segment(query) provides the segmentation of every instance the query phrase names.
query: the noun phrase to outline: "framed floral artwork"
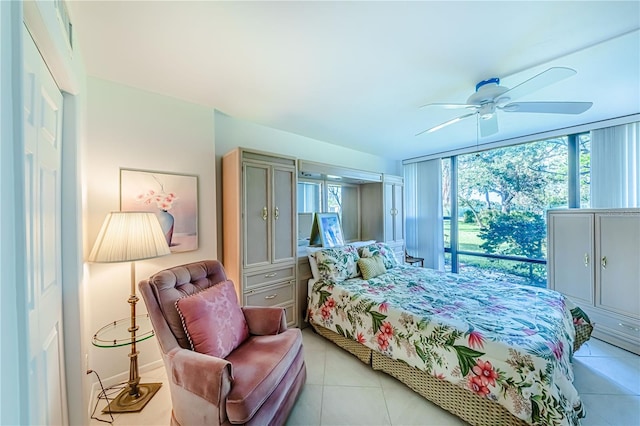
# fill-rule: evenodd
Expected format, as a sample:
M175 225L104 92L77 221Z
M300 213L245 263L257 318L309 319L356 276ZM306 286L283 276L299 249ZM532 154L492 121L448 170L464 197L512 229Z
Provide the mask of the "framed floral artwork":
M171 252L182 252L196 250L198 246L198 196L198 176L129 169L120 169L120 211L143 211L154 212L157 216L170 248Z

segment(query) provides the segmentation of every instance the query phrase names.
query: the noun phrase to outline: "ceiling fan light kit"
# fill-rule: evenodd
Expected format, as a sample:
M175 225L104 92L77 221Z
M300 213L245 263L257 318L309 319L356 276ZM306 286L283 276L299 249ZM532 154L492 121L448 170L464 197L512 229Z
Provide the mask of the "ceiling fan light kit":
M574 69L563 67L553 67L542 72L512 88L500 86L500 79L496 77L481 81L475 85L475 91L464 104L446 103L429 103L422 107L438 107L448 109L464 108L475 112L457 117L418 133L416 136L436 131L469 117L476 115L479 119L480 135L486 137L498 132L497 110L509 112L557 114L580 114L588 110L594 104L590 102L522 102L508 103L512 100L533 92L576 74Z

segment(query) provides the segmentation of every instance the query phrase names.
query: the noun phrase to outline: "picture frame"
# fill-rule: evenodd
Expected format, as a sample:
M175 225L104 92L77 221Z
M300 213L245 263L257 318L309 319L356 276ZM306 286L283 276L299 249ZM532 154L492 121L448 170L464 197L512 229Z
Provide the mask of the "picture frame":
M323 247L329 247L344 246L344 239L339 216L337 213L315 213L314 228L317 224L317 231L319 235L321 243ZM314 233L312 227L312 236Z
M145 211L155 213L159 221L168 244L172 253L198 250L198 177L194 175L122 168L120 168L120 211Z

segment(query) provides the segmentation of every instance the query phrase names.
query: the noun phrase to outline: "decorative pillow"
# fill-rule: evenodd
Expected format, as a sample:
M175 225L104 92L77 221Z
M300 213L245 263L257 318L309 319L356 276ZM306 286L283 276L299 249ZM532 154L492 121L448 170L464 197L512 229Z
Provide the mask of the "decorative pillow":
M364 258L371 257L378 255L382 256L384 261L384 265L386 269L391 269L399 264L395 256L393 251L387 244L378 242L378 243L373 244L363 247L359 249L359 255Z
M308 246L306 249L313 278L317 280L321 278L319 273L316 259L314 255L316 252L324 249L323 247L319 247ZM347 244L356 248L356 249L361 247L375 243L375 240L370 240L366 241L354 241Z
M382 256L378 255L373 255L375 256L364 258L360 258L357 262L363 277L363 279L367 280L378 276L386 273L386 269L384 265L384 260Z
M176 300L175 305L179 313L192 350L217 357L224 358L249 337L248 326L238 302L233 283L228 280L222 283L217 284L202 291Z
M357 264L359 258L356 247L351 246L342 246L344 247L326 248L314 253L315 259L317 263L319 278L339 282L359 275Z
M354 247L359 248L372 244L373 244L377 241L373 240L369 240L365 241L354 241L347 244L350 245Z
M314 279L318 280L320 277L316 260L314 254L316 254L314 253L323 249L323 247L314 247L308 246L310 247L306 247L306 249L308 256L311 271Z

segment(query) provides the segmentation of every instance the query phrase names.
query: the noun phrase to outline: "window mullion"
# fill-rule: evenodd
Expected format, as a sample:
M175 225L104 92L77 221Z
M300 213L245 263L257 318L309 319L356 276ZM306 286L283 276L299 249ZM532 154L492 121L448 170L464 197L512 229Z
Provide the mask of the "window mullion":
M451 271L454 273L458 273L459 268L458 259L458 160L457 156L451 156L451 166L450 181L451 179L450 198L451 213L450 220L450 239L451 261Z
M580 147L578 141L578 134L572 134L568 136L568 208L580 208Z

